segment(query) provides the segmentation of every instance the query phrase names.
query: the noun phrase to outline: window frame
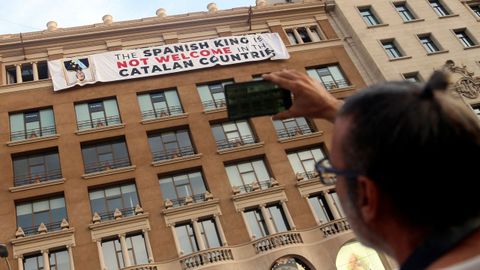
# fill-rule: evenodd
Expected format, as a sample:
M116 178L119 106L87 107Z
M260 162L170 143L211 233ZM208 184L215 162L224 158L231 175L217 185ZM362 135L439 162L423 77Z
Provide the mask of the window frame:
M324 86L327 91L341 90L353 86L339 63L332 63L330 64L326 64L318 66L306 67L306 71L308 76L318 81ZM339 70L337 75L341 75L342 79L340 80L335 79L335 73L330 70L335 68ZM328 70L328 74L321 75L320 71L324 69ZM327 77L330 77L330 82L323 80ZM315 77L312 76L311 73L315 73Z
M14 155L12 156L13 174L14 186L20 186L51 181L56 180L62 179L62 174L61 163L59 154L58 149L48 149L41 152L26 154ZM22 159L26 159L26 167L28 170L28 174L17 174L18 170L21 170L21 168L17 168L18 164ZM48 165L53 165L46 158L51 155L56 155L57 167L52 168ZM43 171L40 173L32 173L32 167L43 167ZM34 163L35 159L40 159L41 163Z
M89 199L90 207L92 214L97 213L99 214L102 220L110 220L114 219L114 213L116 209L110 207L108 202L119 198L122 205L122 208L118 208L122 213L123 216L131 216L135 214L135 208L137 204L141 206L137 188L135 183L128 182L122 184L93 189L89 190ZM94 200L99 200L97 199L91 199L92 195L97 192L102 192L102 196L103 206L106 211L102 212L97 211L92 207L94 206L92 202ZM134 205L130 207L126 207L128 204L126 196L127 193L123 193L122 188L125 188L132 185L135 190L136 203L132 201ZM107 196L107 190L114 188L120 188L120 194L113 196Z
M397 2L392 2L393 5L395 10L397 13L401 18L404 23L412 22L415 21L419 20L419 19L416 13L414 13L408 2L404 1L395 1ZM403 8L403 10L398 10L401 8Z
M292 169L296 175L300 174L308 179L314 179L317 175L315 168L315 164L323 159L328 157L328 154L325 149L325 145L319 145L312 147L308 148L296 149L297 150L287 152L287 158ZM298 160L300 166L301 166L302 172L296 171L294 164L292 164L294 157L296 162ZM304 159L302 159L300 155L308 151L311 157ZM307 170L306 162L312 162L313 167L311 170ZM317 150L321 152L321 156L315 157L315 153L312 151L317 151Z
M272 123L274 126L277 136L281 140L286 139L300 135L311 134L316 132L314 125L311 120L305 117L296 117L280 120L273 120ZM295 123L293 127L287 127L287 123ZM306 125L299 123L305 121Z
M326 37L321 28L316 24L308 24L306 25L292 26L284 28L285 33L288 38L290 45L297 45L311 43L318 42L326 40ZM304 34L303 38L301 33ZM309 39L305 40L304 37Z
M78 102L74 104L76 116L77 131L81 131L102 128L110 126L120 125L122 122L120 110L118 102L116 97L107 97L105 98L87 101ZM112 102L112 100L115 104L115 110L116 115L107 116L107 107L104 102ZM79 120L79 115L83 112L81 107L85 105L87 106L88 119L84 120ZM91 107L96 104L101 104L102 109L97 111L97 110ZM97 113L102 112L103 117L99 117L93 118L92 114ZM85 118L85 115L82 115L82 118Z
M131 166L131 162L128 147L125 138L121 137L103 141L88 142L81 144L82 155L84 170L86 174L106 171L107 170L114 169ZM119 143L125 148L123 149L127 155L125 156L116 157L116 151L113 145ZM94 149L95 155L95 161L90 162L86 163L86 155L89 153L85 153L91 149ZM99 152L99 148L104 146L108 146L110 151L106 152ZM111 155L112 158L109 160L101 160L101 155Z
M39 108L33 109L17 112L10 112L9 115L10 141L18 141L32 139L39 137L44 137L54 135L56 134L56 125L55 116L54 112L53 107L47 107L43 108ZM13 131L13 125L17 116L21 116L23 123L23 129L18 131ZM52 117L53 126L43 126L43 122L49 122L41 114L49 113ZM27 115L36 113L38 120L36 121L27 121ZM27 123L31 123L34 122L38 122L38 128L32 129L27 129ZM17 134L21 132L23 134Z
M421 73L417 71L413 71L415 72L402 73L402 77L404 80L409 81L415 83L423 82L424 81L420 74ZM410 78L414 78L415 76L415 81L410 79Z
M139 104L141 115L143 120L154 119L171 116L184 114L184 111L177 88L170 88L168 89L158 90L140 93L137 94L137 100ZM154 95L158 95L160 94L163 96L165 104L165 110L157 111L155 104L160 103L154 101ZM144 110L140 101L141 96L147 96L150 103L152 110ZM168 98L166 94L167 93L174 93L178 101L179 105L175 105L169 106L169 102L174 102Z
M370 4L365 6L358 6L356 7L359 14L363 21L367 26L368 27L374 27L379 26L384 24L381 19Z
M226 164L224 169L227 171L227 175L230 185L237 188L246 193L254 191L252 187L253 184L256 183L258 184L261 190L267 189L271 187L271 183L270 178L271 180L272 175L266 163L264 158L260 158L256 159L252 159L234 163ZM261 162L267 174L267 179L260 179L259 174L254 165L254 162ZM236 171L236 175L240 176L238 180L243 184L240 186L234 186L232 182L234 179L229 178L231 176L228 172L228 168L231 168ZM245 179L246 174L251 174L252 172L255 178L252 182L247 182ZM245 165L248 164L251 168L251 170L245 171L241 171L239 167Z
M205 192L209 191L209 188L205 179L203 172L200 170L194 170L181 173L172 174L159 177L159 182L163 200L169 200L173 203L173 207L177 207L185 205L185 198L189 196L192 198L193 202L203 202L205 199ZM194 189L195 185L192 185L192 180L193 174L198 174L199 174L203 184L203 187L198 190ZM169 194L176 196L173 198L167 197L162 188L162 181L165 183L169 183L170 186L169 189L174 191L174 194ZM178 188L180 187L188 187L187 191L187 196L181 198ZM186 176L188 181L184 184L176 183L175 178L181 177ZM181 181L180 179L176 182ZM168 182L165 180L170 180Z
M189 129L176 129L174 130L166 130L152 133L148 134L148 141L153 159L154 162L172 159L180 157L189 156L196 154L196 149L193 144L191 135ZM179 134L182 132L187 134L189 146L180 146ZM164 138L168 133L173 133L175 137L175 141L165 141ZM166 146L171 144L175 144L176 148L172 149ZM154 147L164 149L159 151L154 151ZM154 145L154 140L160 143L161 147L157 144Z
M380 43L389 60L401 59L405 57L406 57L406 55L400 47L397 42L396 39L386 39L384 40L380 40ZM391 46L387 49L386 46Z
M466 28L460 28L456 29L452 29L453 33L464 49L473 48L479 46L478 41L471 35L470 31ZM462 37L459 37L460 34L462 34Z
M247 120L235 120L233 121L228 121L217 123L213 123L211 126L211 130L218 149L220 150L237 147L250 144L253 144L257 142L256 136L249 121ZM245 133L242 137L241 127L238 126L241 124L245 124L246 130L244 130ZM224 136L221 138L217 138L217 134L215 130L221 131ZM230 125L234 125L235 129L229 130L225 130ZM229 138L229 134L234 134L234 136Z
M453 14L452 12L446 5L443 1L439 0L427 0L430 6L438 17L445 17L449 16Z
M433 54L444 51L442 47L435 38L432 33L426 33L422 34L417 34L416 36L420 43L427 53L427 55L429 54Z
M48 213L48 218L49 222L46 224L44 223L48 230L49 231L57 231L61 229L60 225L63 219L68 220L68 213L66 204L64 196L56 196L48 198L42 199L38 199L25 202L20 202L15 204L16 216L16 223L17 227L22 227L23 231L24 231L25 235L34 235L38 233L37 229L42 222L38 223L35 220L35 214L40 213ZM25 205L29 205L31 213L29 214L30 224L32 226L24 227L20 226L19 221L18 208ZM48 202L48 209L46 210L34 212L34 203L41 203ZM61 209L65 212L65 216L59 220L55 220L52 211L56 209ZM52 209L51 202L58 199L63 199L63 208L56 208Z
M225 79L223 80L215 81L211 82L207 82L196 85L197 93L200 97L204 112L205 111L220 109L226 109L225 89L225 85L235 83L233 79ZM203 96L200 92L204 90L199 90L203 87L206 87L208 91L205 92L205 94L208 94L207 100L203 100ZM221 97L217 99L213 94L222 93ZM211 88L216 86L220 88L211 90L213 89Z

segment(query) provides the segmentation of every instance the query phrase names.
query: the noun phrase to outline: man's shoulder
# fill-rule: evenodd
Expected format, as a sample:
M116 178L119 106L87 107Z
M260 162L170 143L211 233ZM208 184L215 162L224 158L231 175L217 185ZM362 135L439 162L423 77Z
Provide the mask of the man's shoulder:
M444 270L479 270L480 268L480 255L467 260L462 262L443 269Z

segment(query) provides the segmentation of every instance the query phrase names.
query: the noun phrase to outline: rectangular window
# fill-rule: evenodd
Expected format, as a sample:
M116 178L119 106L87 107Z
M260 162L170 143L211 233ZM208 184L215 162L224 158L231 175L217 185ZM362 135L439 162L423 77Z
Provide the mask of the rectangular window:
M283 232L291 230L285 214L280 204L275 204L266 207L270 215L271 220L275 229L275 233Z
M428 53L432 53L440 51L439 47L436 43L432 38L431 34L426 34L428 35L419 35L418 37L422 45Z
M469 5L469 6L473 12L474 12L478 19L479 17L480 19L480 4L475 4L477 5Z
M5 68L7 79L7 84L14 84L18 83L48 79L48 70L47 61L39 61L41 62L29 63L25 63L14 65L6 66L6 70ZM21 73L17 74L18 70Z
M277 135L279 139L283 139L311 133L315 131L312 124L303 117L299 117L295 118L291 118L283 120L274 120L273 122Z
M249 227L253 237L257 238L256 239L264 237L270 234L264 218L260 209L256 208L257 209L252 209L244 212L246 221Z
M127 147L124 138L113 141L109 141L96 143L89 143L82 145L82 151L85 173L99 172L123 167L127 167L131 165L129 158Z
M220 124L212 125L212 132L214 136L217 146L219 150L223 149L236 147L248 144L252 144L256 142L255 138L249 124L247 120L241 120L237 121L227 122Z
M53 251L49 251L48 253L50 265L50 270L70 270L70 258L67 250L57 250ZM23 269L28 270L44 270L44 264L43 266L44 260L42 254L33 255L23 258Z
M13 156L14 180L14 186L21 186L31 184L35 184L52 180L58 180L62 178L62 174L59 159L58 150L55 150L37 154L19 155Z
M310 68L306 70L309 76L320 81L327 90L329 90L348 87L350 84L346 78L338 65L328 65L326 66L322 66L314 68Z
M407 6L406 2L397 2L399 3L394 3L395 8L401 17L404 22L412 21L416 19L415 15L411 12L410 8Z
M291 45L308 43L320 41L325 39L323 34L320 29L316 26L307 26L305 27L297 27L293 28L285 29L285 33L286 33Z
M403 55L396 45L396 42L393 40L389 40L387 41L383 41L381 42L384 49L390 59L393 59L403 57Z
M300 44L300 43L297 39L297 37L296 37L293 29L288 29L284 31L286 32L286 33L290 43L292 45Z
M380 24L380 22L375 15L371 7L362 7L358 9L363 19L368 26L372 26Z
M440 17L446 16L451 14L450 13L444 5L438 0L429 0L429 2L431 6L434 10L436 14Z
M320 194L313 195L308 197L308 200L317 218L320 223L326 223L330 221L334 220L334 218L327 201L325 197L322 193L318 193Z
M132 216L135 212L135 208L139 203L138 194L137 196L136 184L125 184L118 186L116 186L89 191L89 196L92 214L97 213L99 214L102 220L109 220L114 219L114 213L117 208L122 212L123 216Z
M56 134L54 115L52 108L42 109L18 113L14 113L10 114L10 137L11 141L15 141L47 136Z
M224 86L231 83L232 85L233 81L230 80L221 82L202 85L198 85L197 88L205 111L206 110L210 110L218 108L222 108L226 106L225 96L224 91Z
M455 35L465 48L476 46L476 42L471 38L466 29L456 29L458 30L454 30Z
M112 270L116 270L124 268L125 264L123 256L121 243L119 238L116 238L102 241L102 249L103 255L107 269ZM145 242L144 238L142 234L137 234L133 235L128 235L124 238L127 245L127 251L129 255L132 265L139 265L148 263L148 259Z
M213 248L221 247L222 246L220 237L218 231L217 225L216 224L215 219L211 218L207 219L206 219L199 221L200 233L204 242L206 249Z
M243 162L231 165L225 167L231 186L239 188L242 193L254 191L256 190L254 184L258 184L258 189L268 189L271 185L270 176L263 160L252 160L254 161Z
M78 130L83 130L108 126L116 125L121 123L121 121L119 113L116 99L109 99L105 100L84 103L76 104L75 108L77 119L77 124Z
M175 131L171 131L151 134L147 137L149 142L154 161L158 161L171 159L185 156L189 156L195 154L195 151L191 142L190 136L188 130L179 130Z
M181 174L165 177L160 178L159 181L162 194L164 200L170 200L173 204L174 207L181 206L185 204L185 197L191 197L193 202L200 202L204 201L205 197L204 195L207 190L203 177L201 172L190 172L192 173Z
M67 212L65 206L65 202L63 197L58 197L56 198L39 200L31 202L19 203L16 204L16 209L17 227L21 227L26 235L32 235L38 233L38 228L41 223L44 223L49 231L55 231L60 229L60 225L63 219L67 219Z
M249 227L253 237L257 239L270 235L277 233L288 231L291 229L285 214L281 205L277 204L265 206L265 211L268 216L264 216L261 209L257 208L246 210L244 213L248 228ZM271 222L273 232L268 229L267 222Z
M315 164L319 161L325 158L326 156L323 150L319 147L317 148L313 148L306 150L297 151L288 153L288 158L291 165L296 175L299 176L306 177L307 179L311 179L317 176L315 169Z
M195 226L191 223L182 223L175 226L175 231L177 238L181 251L184 255L199 251L200 247L199 242L203 242L205 249L217 248L222 246L216 223L213 218L199 220L197 223L199 232L195 231ZM187 264L193 264L194 262L188 261ZM206 256L216 256L212 254ZM201 239L196 238L201 236Z
M165 117L167 116L183 114L183 110L176 90L172 89L159 92L141 94L137 96L142 115L142 119L151 119Z
M412 73L407 73L403 74L404 79L411 82L418 83L416 82L421 82L422 80L420 76L419 72L410 72Z
M196 239L195 236L193 227L191 223L176 225L175 230L175 231L181 250L184 254L188 254L199 251L199 247Z

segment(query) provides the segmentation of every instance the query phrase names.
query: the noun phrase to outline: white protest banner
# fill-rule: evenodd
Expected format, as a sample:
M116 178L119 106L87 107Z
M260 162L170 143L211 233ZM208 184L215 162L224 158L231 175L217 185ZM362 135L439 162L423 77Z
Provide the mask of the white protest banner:
M82 57L66 58L52 61L48 61L48 67L53 81L54 91L62 90L78 85L92 84L98 82L105 82L123 80L167 74L211 67L218 65L229 65L271 59L271 60L288 59L289 55L287 50L280 37L277 33L253 34L252 35L224 37L202 41L172 44L148 48L107 52Z

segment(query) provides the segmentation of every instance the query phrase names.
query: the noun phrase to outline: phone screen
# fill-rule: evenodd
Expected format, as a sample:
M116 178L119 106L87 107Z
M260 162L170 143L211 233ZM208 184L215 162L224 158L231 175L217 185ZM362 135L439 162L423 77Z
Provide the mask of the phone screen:
M225 85L225 93L227 105L228 116L229 120L234 120L243 119L255 116L272 115L288 109L292 103L291 95L290 91L283 89L269 81L252 81L250 82L238 83Z

